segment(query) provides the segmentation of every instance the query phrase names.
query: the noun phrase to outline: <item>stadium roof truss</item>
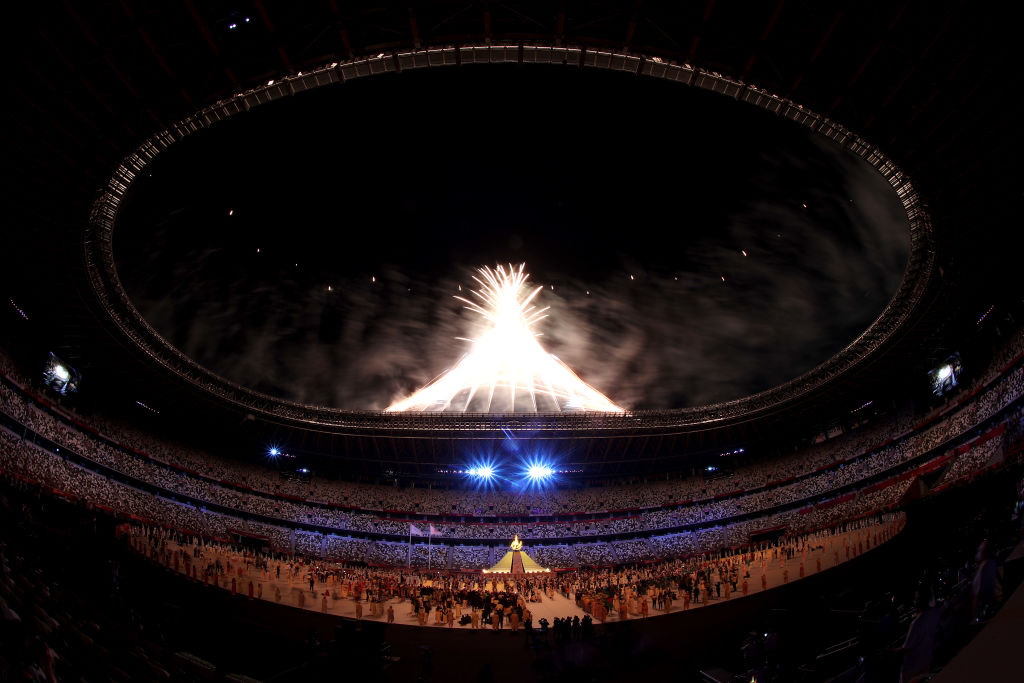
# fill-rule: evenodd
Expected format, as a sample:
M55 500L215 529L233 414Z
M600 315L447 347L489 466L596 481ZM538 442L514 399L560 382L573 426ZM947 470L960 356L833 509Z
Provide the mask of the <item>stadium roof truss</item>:
M906 326L928 287L935 269L935 240L930 218L912 181L881 150L839 124L792 101L751 84L691 65L640 54L546 44L482 44L380 53L376 56L329 63L319 68L268 81L265 85L242 91L202 109L146 139L119 164L94 203L84 235L84 254L91 288L109 323L152 361L194 387L239 410L273 422L304 428L352 434L410 434L440 431L471 436L498 430L585 434L645 432L680 433L751 420L807 398L864 363ZM121 283L114 262L112 243L121 203L137 177L162 153L192 134L260 106L302 92L367 77L410 70L453 67L465 64L526 64L610 70L671 81L717 93L759 107L805 127L870 164L888 182L905 209L910 231L910 256L899 289L876 320L844 349L800 377L765 391L735 400L680 410L613 413L576 412L547 414L397 413L340 410L286 401L248 389L213 373L182 353L153 329L134 306Z

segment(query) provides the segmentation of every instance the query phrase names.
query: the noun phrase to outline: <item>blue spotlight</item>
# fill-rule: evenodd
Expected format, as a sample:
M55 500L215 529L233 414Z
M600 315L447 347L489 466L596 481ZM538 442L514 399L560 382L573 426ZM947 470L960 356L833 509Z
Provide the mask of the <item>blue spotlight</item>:
M529 485L534 486L542 486L554 477L555 473L555 469L550 462L542 459L532 459L523 463L523 468L524 482Z
M495 467L489 464L473 465L464 472L470 476L485 480L489 480L495 476Z
M549 466L538 464L534 464L529 466L527 473L530 478L531 479L536 481L550 478L554 474L553 470Z
M277 457L280 453L279 449L275 447L271 447L268 451L269 456L273 457Z
M500 468L498 463L490 457L485 456L478 459L463 470L464 474L468 475L472 481L473 486L479 488L491 488L497 485L502 478Z

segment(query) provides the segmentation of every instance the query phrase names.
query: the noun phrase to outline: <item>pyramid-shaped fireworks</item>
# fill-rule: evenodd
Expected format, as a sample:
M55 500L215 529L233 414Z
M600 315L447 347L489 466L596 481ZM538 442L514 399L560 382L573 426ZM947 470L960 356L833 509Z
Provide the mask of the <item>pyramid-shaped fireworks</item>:
M548 308L538 308L533 302L544 287L538 286L529 291L526 283L529 277L521 263L516 269L511 264L507 267L481 267L473 278L481 287L471 291L475 299L457 298L465 303L467 308L483 316L487 324L485 331L476 339L461 339L471 344L470 349L455 366L412 395L391 405L387 411L459 412L468 413L528 413L578 411L622 412L621 408L584 382L567 366L543 349L533 326L545 317Z

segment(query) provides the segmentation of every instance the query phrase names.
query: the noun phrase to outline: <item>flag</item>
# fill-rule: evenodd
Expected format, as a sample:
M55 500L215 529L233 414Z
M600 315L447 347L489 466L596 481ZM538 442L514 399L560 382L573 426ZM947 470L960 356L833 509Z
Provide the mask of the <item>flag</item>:
M410 535L423 536L423 531L414 525L415 524L410 523L409 527L409 531Z
M429 527L429 535L433 536L434 535L440 535L441 532L438 530L431 524Z

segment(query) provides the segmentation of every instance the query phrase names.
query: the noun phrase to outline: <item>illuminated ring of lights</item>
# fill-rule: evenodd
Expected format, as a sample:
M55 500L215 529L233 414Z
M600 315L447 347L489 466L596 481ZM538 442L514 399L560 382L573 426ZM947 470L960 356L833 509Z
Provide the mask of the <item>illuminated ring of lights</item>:
M518 44L461 46L396 52L331 64L275 80L210 105L147 139L122 161L94 203L84 235L84 255L91 287L110 322L149 358L197 388L237 408L272 421L357 434L382 431L471 433L504 429L554 433L591 433L637 431L681 432L755 418L808 395L853 370L904 329L928 287L935 268L934 234L927 210L908 176L875 146L833 121L764 89L688 64L677 64L654 57L581 47ZM113 257L112 238L122 199L136 179L158 155L189 135L261 105L308 90L378 74L469 64L506 64L511 63L596 68L673 81L725 95L762 108L804 126L869 163L888 182L905 209L910 231L910 257L898 290L877 319L854 341L811 371L771 389L736 400L677 410L606 413L511 415L350 411L297 403L262 394L213 373L180 351L154 330L133 305L119 279Z

